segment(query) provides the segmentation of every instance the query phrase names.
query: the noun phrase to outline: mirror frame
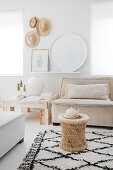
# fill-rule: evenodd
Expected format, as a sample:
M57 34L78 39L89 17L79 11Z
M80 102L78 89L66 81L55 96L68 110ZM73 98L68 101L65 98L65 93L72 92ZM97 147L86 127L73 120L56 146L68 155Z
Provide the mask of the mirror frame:
M55 63L52 58L52 53L51 55L52 48L56 41L61 38L70 34L71 35L75 36L79 39L78 40L82 42L84 49L84 55L81 63L77 66L75 68L73 71L67 71L70 73L71 72L75 72L82 67L86 60L87 54L87 47L85 42L83 38L78 34L71 32L63 34L62 34L54 39L53 42L52 42L50 47L49 52L50 61L53 67L57 70L63 72L68 72L61 69L63 68L59 68Z

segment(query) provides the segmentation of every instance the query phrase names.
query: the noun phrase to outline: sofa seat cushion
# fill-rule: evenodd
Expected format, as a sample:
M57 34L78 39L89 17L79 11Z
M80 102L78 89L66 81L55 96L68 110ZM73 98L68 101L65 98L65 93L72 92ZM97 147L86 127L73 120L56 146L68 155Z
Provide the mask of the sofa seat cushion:
M54 100L52 103L52 104L59 105L75 105L78 104L76 105L89 106L113 106L113 101L105 100L101 100L87 99L56 99L58 100Z
M2 112L1 110L0 115L0 127L1 127L7 124L16 119L25 115L25 113L19 112L6 112L8 111Z

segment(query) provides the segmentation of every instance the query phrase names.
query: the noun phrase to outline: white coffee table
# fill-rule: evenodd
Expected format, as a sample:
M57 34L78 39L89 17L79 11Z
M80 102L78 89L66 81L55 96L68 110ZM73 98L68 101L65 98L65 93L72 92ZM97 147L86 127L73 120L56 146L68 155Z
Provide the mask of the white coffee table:
M51 102L56 99L58 98L58 94L54 93L56 94L54 94L50 97L47 99L42 99L42 97L40 96L30 95L32 96L27 96L27 97L23 99L19 99L16 97L11 98L3 101L3 110L6 111L15 111L17 108L21 110L22 113L23 111L24 113L25 109L29 112L31 108L36 109L40 109L40 124L50 124L51 122Z

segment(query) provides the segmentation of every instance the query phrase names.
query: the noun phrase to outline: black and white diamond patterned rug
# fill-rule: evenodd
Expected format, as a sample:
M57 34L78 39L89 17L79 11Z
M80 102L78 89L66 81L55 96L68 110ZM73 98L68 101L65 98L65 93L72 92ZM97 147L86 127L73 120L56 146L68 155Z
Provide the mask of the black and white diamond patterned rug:
M86 134L88 148L81 152L74 152L72 153L64 151L59 147L59 142L61 138L61 130L57 130L52 129L54 130L49 130L41 132L40 132L34 140L34 142L31 147L29 151L25 157L22 164L20 165L19 170L103 170L101 169L108 170L113 170L113 131L106 131L108 130L102 131L98 131L87 129Z

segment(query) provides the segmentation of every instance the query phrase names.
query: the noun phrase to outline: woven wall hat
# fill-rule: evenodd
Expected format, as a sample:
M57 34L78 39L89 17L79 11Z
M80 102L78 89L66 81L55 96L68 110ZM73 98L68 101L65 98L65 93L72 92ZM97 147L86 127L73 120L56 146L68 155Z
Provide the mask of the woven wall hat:
M41 19L40 19L36 26L38 34L41 36L47 36L49 33L49 24L50 26L48 19L44 18L43 18Z
M32 17L29 22L29 24L31 28L35 28L38 22L39 21L37 17Z
M33 31L29 31L31 32L28 32L25 38L26 45L31 48L35 47L39 44L40 38L37 32Z

